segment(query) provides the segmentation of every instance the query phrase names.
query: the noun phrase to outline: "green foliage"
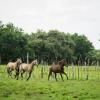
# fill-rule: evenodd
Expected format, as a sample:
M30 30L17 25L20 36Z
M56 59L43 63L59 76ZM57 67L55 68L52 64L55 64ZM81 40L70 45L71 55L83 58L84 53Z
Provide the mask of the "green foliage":
M92 44L87 38L87 37L83 35L79 35L76 33L72 35L72 39L73 39L76 45L75 46L75 53L74 53L78 60L80 59L84 61L85 59L85 57L86 59L88 55L87 54L87 53L92 51L93 49L94 51L94 48Z
M0 55L2 62L2 63L7 62L11 59L13 60L14 59L17 57L23 57L21 58L25 61L26 60L26 56L27 52L29 52L29 56L30 60L37 58L39 61L40 62L50 63L55 62L58 60L63 59L61 58L66 58L70 64L72 61L76 61L75 62L80 59L81 59L82 62L85 61L86 58L91 58L91 61L95 59L99 59L99 57L93 57L97 53L92 53L92 55L91 56L91 52L94 51L94 48L92 44L87 38L87 37L83 35L79 35L76 33L72 35L73 34L68 33L60 32L57 30L51 30L48 32L46 32L42 30L37 30L37 32L35 33L27 34L20 28L16 27L11 23L6 24L4 25L1 21L0 24ZM95 52L97 52L96 50Z
M12 59L12 60L17 57L22 57L26 54L27 48L27 39L25 37L24 32L20 29L16 27L12 26L14 25L10 23L6 25L3 25L2 29L0 31L0 55L2 59L3 62L7 62L7 61Z

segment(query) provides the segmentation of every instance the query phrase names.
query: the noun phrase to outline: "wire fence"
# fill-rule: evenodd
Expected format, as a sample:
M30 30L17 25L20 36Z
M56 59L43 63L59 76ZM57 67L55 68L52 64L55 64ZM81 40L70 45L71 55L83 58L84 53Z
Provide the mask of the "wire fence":
M87 65L81 66L75 66L73 63L72 65L68 67L64 67L65 74L66 72L69 78L69 80L100 80L100 66L85 66ZM39 77L40 78L47 78L48 76L50 66L45 65L41 65L38 69L37 67L34 72L33 72L35 76ZM54 74L52 72L52 80L54 78ZM60 78L60 75L59 72L57 77ZM63 74L64 78L65 78L65 77Z
M77 66L72 63L72 65L67 67L64 67L64 72L67 73L69 80L100 80L100 68L99 64L98 64L94 66L89 66L85 64L86 65L81 66ZM49 70L50 66L46 65L39 65L37 69L37 67L35 67L31 77L34 79L34 78L41 79L47 79L48 78ZM6 66L4 65L0 65L0 75L2 78L2 72L5 76L5 73L7 76ZM24 74L24 78L28 77L28 74ZM60 74L59 75L58 73L57 78L61 79ZM51 79L54 79L54 75L52 72L52 76ZM64 74L63 76L65 78L66 78Z

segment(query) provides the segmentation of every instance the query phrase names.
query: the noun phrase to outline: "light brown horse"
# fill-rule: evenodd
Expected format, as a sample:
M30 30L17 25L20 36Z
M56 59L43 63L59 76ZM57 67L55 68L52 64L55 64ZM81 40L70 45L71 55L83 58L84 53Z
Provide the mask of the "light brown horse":
M26 71L29 75L27 79L28 80L31 76L31 74L34 69L34 65L37 65L38 67L38 63L37 59L35 60L33 60L30 64L24 63L23 62L20 66L19 72L20 70L21 76L22 78L23 76L23 75Z
M12 78L12 71L14 71L15 69L16 73L15 77L16 77L16 75L18 80L19 68L19 67L22 62L23 61L19 58L15 61L17 62L9 62L7 65L7 70L8 76L11 76Z
M68 77L66 73L64 71L64 66L67 64L65 59L64 59L60 61L59 60L57 64L53 64L50 68L49 70L48 81L49 79L52 74L52 71L55 75L55 78L57 82L56 74L59 73L60 73L60 75L63 81L64 81L63 78L62 74L65 74L68 80ZM67 67L68 67L68 66L67 65Z

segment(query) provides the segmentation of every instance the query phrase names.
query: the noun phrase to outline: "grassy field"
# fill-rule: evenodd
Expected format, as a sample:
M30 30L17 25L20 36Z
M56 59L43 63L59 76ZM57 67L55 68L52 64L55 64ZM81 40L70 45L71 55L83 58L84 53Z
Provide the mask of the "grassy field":
M42 80L41 77L41 68L35 68L35 70L30 79L28 80L30 81L26 81L26 79L25 75L23 79L16 80L9 77L8 77L6 72L5 67L6 66L2 65L0 67L0 100L100 100L100 70L95 71L95 68L90 67L89 74L89 80L85 80L85 76L86 74L85 70L80 68L80 79L77 78L77 68L75 74L75 79L72 79L72 70L71 66L68 70L64 70L68 73L69 79L68 81L65 76L64 79L64 83L61 79L59 74L57 77L58 79L57 83L53 77L50 78L50 81L47 80L48 71L48 68L45 68L44 71L44 76Z

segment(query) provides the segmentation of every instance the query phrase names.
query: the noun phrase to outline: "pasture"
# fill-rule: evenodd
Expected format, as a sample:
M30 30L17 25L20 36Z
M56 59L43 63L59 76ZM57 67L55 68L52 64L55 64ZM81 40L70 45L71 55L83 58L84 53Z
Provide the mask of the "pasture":
M88 70L87 71L86 67L79 67L79 71L80 69L79 73L78 70L77 66L76 68L71 67L71 66L67 68L65 66L65 71L68 75L69 79L68 81L64 75L63 74L64 79L64 83L61 79L60 75L57 75L58 82L57 80L57 83L53 75L52 76L48 82L47 78L48 80L48 66L44 66L43 71L43 78L41 78L41 71L42 67L40 64L38 68L36 66L34 72L33 72L31 77L27 82L26 79L26 73L23 78L19 78L19 80L13 79L9 77L8 76L6 72L6 66L4 65L0 65L0 100L100 100L100 69L98 66L97 68L94 66L88 68ZM88 80L86 80L86 77L88 73Z

